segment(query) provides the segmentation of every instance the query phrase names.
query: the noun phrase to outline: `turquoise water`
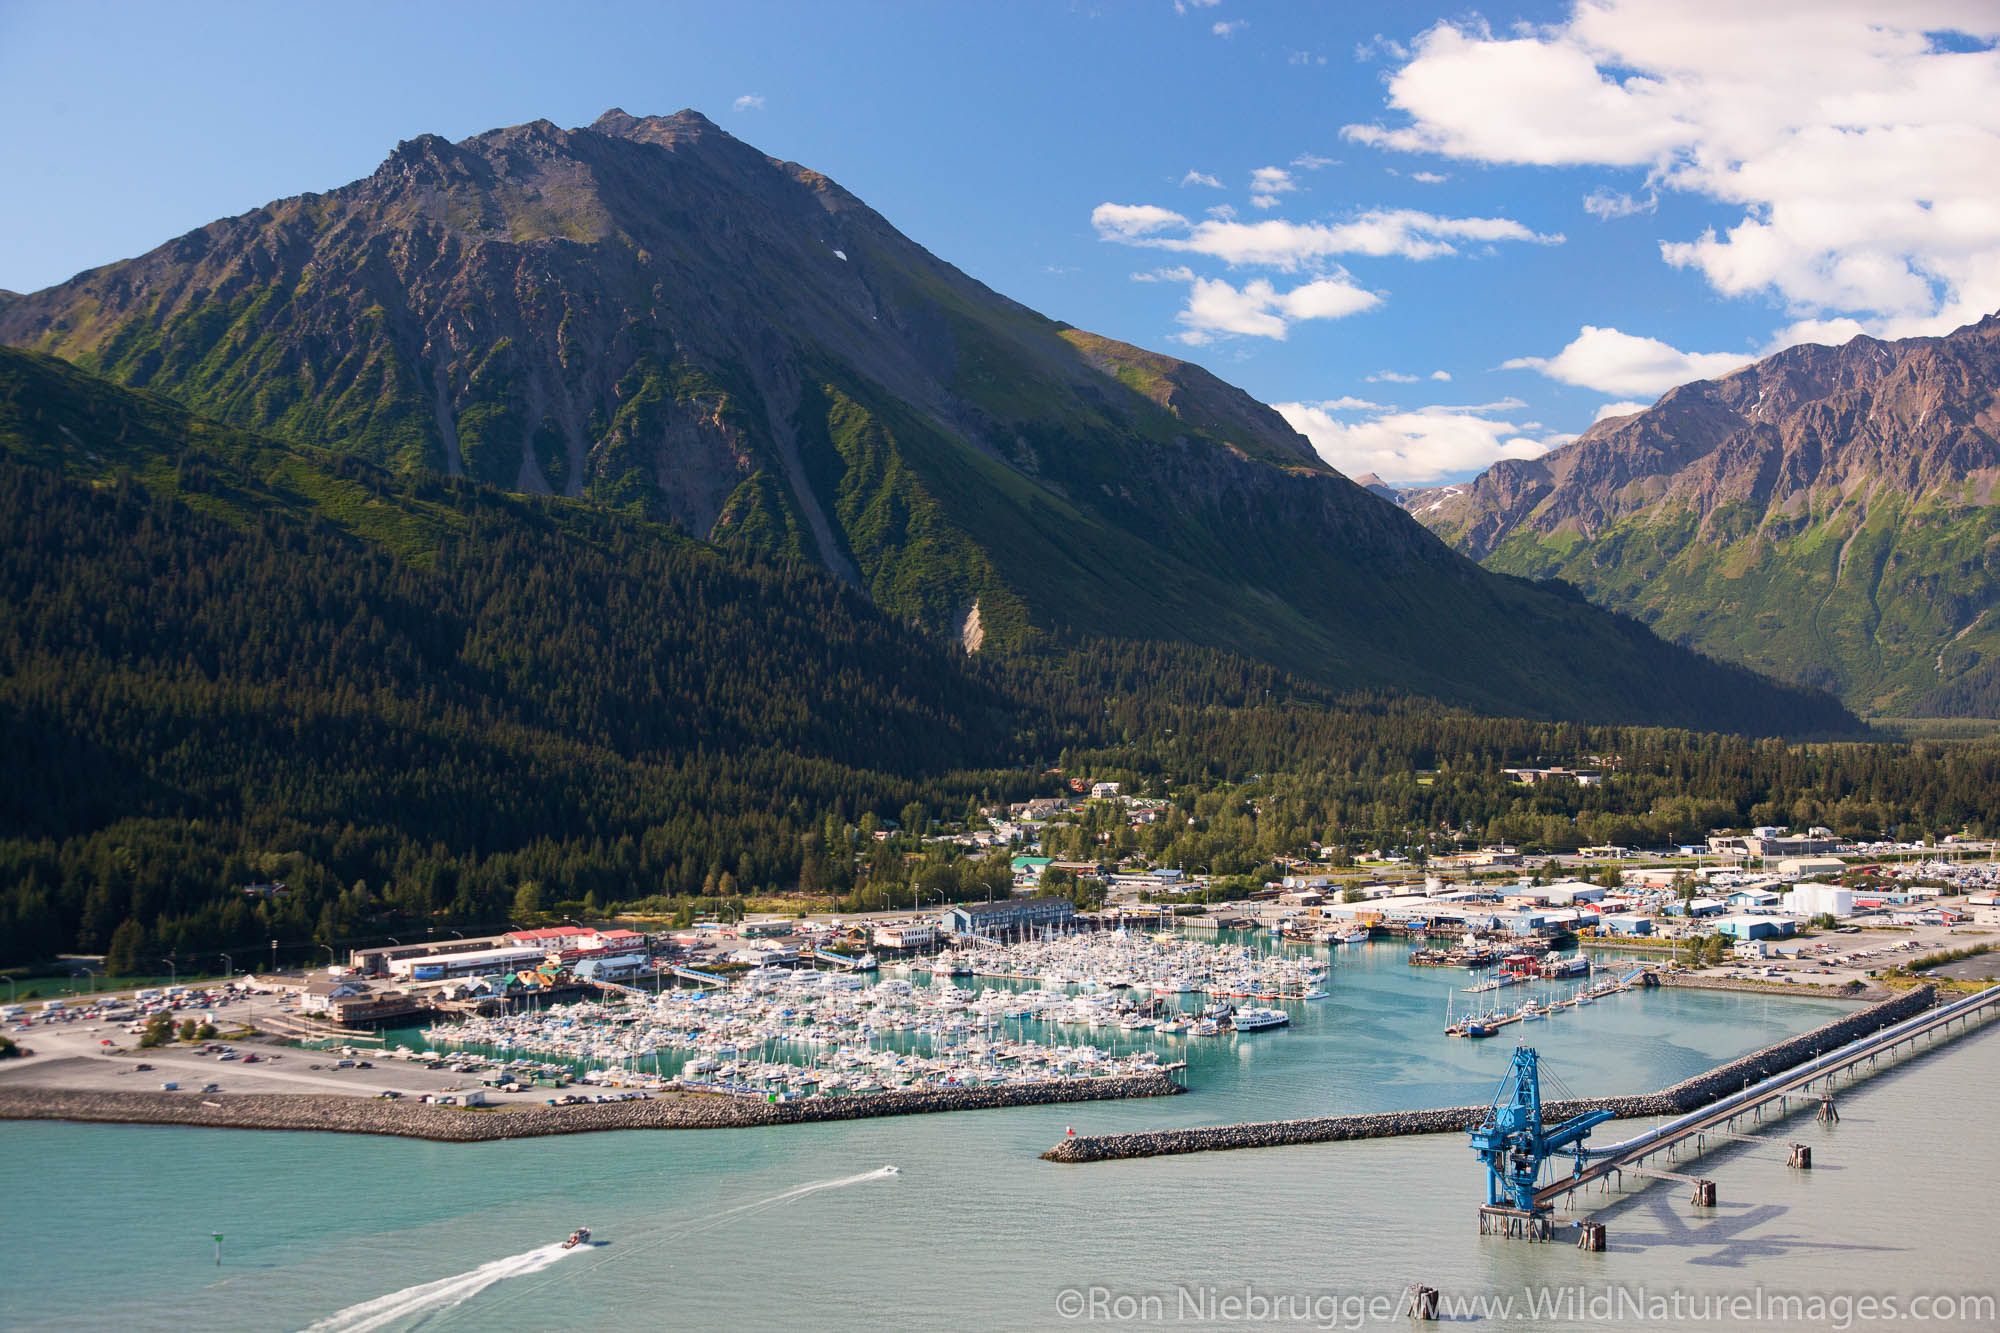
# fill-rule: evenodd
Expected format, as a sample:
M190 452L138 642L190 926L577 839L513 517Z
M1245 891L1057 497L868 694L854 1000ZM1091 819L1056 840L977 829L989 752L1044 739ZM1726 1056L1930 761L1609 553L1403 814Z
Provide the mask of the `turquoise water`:
M1651 1091L1853 1010L1849 1002L1672 989L1622 993L1538 1022L1510 1027L1496 1040L1449 1039L1442 1036L1448 997L1458 1014L1493 1007L1515 1008L1532 996L1545 1000L1572 993L1576 983L1538 983L1473 997L1461 989L1492 974L1408 966L1406 945L1384 940L1371 945L1309 951L1332 961L1326 1000L1284 1003L1294 1022L1286 1029L1213 1038L1171 1037L1009 1021L1005 1033L1055 1044L1091 1043L1119 1053L1150 1047L1165 1061L1186 1060L1192 1092L1169 1103L1094 1106L1076 1111L1096 1129L1123 1112L1140 1124L1192 1124L1295 1117L1486 1102L1508 1065L1515 1035L1525 1033L1561 1079L1582 1095ZM415 1028L390 1032L391 1041L419 1049L429 1044ZM1266 948L1307 951L1269 939L1233 933L1225 938ZM897 1033L893 1045L923 1051L933 1049L928 1039ZM960 978L962 988L1021 987L1021 983ZM666 1054L661 1068L671 1076L686 1055ZM1183 995L1182 1007L1198 1010L1206 999Z
M1789 1172L1781 1145L1745 1144L1705 1160L1723 1204L1704 1220L1669 1182L1602 1199L1613 1248L1602 1255L1479 1237L1475 1210L1484 1181L1458 1135L1062 1167L1036 1160L1062 1133L1488 1099L1513 1043L1452 1041L1439 1034L1445 988L1464 974L1406 967L1400 950L1378 945L1340 966L1328 1000L1298 1007L1294 1029L1194 1044L1188 1097L726 1132L628 1133L464 1146L328 1135L40 1124L0 1124L0 1184L8 1199L8 1275L0 1326L43 1329L365 1329L941 1328L1374 1326L1351 1300L1386 1301L1422 1280L1451 1296L1521 1296L1523 1284L1606 1284L1693 1296L1755 1292L1960 1293L1989 1288L1986 1240L2000 1216L1982 1167L2000 1157L2000 1118L1954 1112L2000 1102L2000 1036L1982 1032L1843 1093L1837 1128L1797 1120L1776 1134L1813 1141L1819 1170ZM1658 990L1627 994L1527 1029L1565 1081L1583 1093L1650 1089L1844 1010L1831 1002ZM1686 1327L1689 1322L1521 1317L1487 1327ZM1258 1319L1218 1304L1248 1291L1305 1318ZM547 1246L581 1223L606 1244L563 1254ZM1991 1319L1931 1321L1930 1327L1994 1327ZM226 1233L224 1266L214 1267L211 1231Z

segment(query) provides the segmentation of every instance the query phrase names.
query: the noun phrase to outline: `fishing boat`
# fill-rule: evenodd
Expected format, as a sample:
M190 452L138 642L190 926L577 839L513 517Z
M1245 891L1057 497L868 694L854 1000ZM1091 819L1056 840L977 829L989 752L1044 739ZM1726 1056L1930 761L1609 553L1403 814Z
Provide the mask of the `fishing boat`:
M562 1248L566 1250L587 1244L590 1240L591 1233L588 1227L579 1227L570 1234L562 1243Z

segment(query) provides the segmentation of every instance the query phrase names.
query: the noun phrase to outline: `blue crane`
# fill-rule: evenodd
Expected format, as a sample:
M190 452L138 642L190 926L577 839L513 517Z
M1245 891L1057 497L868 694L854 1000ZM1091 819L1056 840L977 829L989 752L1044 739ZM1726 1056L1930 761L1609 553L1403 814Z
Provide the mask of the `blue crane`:
M1581 1144L1593 1127L1615 1117L1605 1110L1588 1111L1550 1128L1543 1123L1537 1052L1532 1047L1516 1047L1510 1072L1502 1084L1485 1122L1470 1132L1472 1148L1489 1170L1489 1206L1507 1206L1531 1213L1536 1211L1535 1196L1542 1163L1559 1153L1573 1156L1579 1174L1589 1153Z

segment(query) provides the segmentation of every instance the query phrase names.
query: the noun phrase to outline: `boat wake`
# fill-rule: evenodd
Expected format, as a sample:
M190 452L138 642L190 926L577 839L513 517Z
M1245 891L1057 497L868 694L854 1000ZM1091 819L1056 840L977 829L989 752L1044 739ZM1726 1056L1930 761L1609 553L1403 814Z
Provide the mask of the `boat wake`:
M402 1320L451 1308L504 1280L540 1272L571 1253L558 1242L487 1263L465 1273L411 1287L348 1307L312 1324L306 1333L366 1333Z
M595 1248L586 1244L569 1250L558 1242L491 1262L464 1273L415 1286L345 1308L311 1325L305 1333L369 1333L397 1322L447 1310L502 1281L538 1273L571 1254L592 1254ZM759 1212L814 1193L848 1187L901 1174L894 1165L841 1178L809 1183L710 1215L700 1223L635 1245L628 1244L603 1251L595 1261L600 1264L616 1261L727 1224L747 1214ZM524 1296L548 1284L551 1277L519 1294Z

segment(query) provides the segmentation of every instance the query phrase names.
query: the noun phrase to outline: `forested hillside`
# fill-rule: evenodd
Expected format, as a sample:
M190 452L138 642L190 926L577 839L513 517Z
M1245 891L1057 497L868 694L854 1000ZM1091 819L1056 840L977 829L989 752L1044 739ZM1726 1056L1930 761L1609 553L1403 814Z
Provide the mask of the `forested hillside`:
M1681 832L1814 798L1856 829L1996 820L2000 780L1990 750L1785 746L1679 732L1483 719L1399 695L1344 696L1213 648L1079 636L1038 653L986 660L894 618L814 565L740 559L630 515L428 475L398 476L358 461L213 425L160 400L119 390L48 357L0 353L0 735L11 777L0 794L0 953L13 962L72 948L154 958L499 924L518 910L806 888L868 905L925 882L984 896L983 871L905 861L917 843L868 839L873 826L961 820L969 806L1055 790L1064 771L1106 773L1176 797L1179 813L1161 829L1188 864L1247 871L1293 834L1356 844L1448 824L1557 840L1574 812L1560 795L1514 790L1499 767L1548 755L1622 753L1635 780L1585 795L1577 808ZM282 881L285 894L253 897L245 886Z

